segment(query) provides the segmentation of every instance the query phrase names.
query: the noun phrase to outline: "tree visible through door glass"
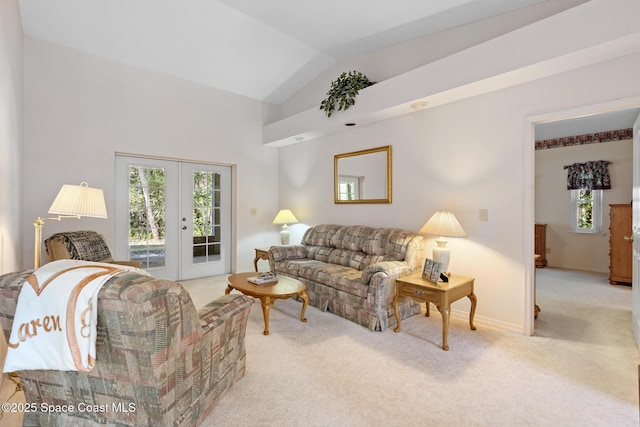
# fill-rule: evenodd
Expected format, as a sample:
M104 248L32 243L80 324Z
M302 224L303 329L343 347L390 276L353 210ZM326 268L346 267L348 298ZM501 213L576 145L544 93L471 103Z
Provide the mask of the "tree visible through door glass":
M129 259L141 262L143 268L159 267L165 265L165 170L161 168L156 168L140 166L130 166L129 171Z
M205 171L193 171L193 178L193 263L204 263L220 259L221 249L220 216L221 202L221 177L220 173L209 172Z

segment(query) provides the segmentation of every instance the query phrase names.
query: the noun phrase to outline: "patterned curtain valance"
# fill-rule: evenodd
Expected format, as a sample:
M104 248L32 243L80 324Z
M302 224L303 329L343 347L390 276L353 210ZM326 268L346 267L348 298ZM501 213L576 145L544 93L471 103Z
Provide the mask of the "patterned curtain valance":
M583 163L574 163L563 167L568 170L567 175L567 190L583 189L598 190L611 189L611 183L608 168L610 161L591 161Z

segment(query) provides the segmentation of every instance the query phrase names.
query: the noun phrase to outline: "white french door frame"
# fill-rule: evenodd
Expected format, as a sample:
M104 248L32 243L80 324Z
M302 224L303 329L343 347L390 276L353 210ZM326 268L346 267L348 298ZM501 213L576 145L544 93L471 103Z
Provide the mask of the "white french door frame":
M165 168L166 196L170 203L180 206L183 179L180 164L189 165L197 165L229 168L230 189L228 197L225 202L230 204L228 219L228 247L225 252L228 272L235 271L236 261L236 223L235 219L236 205L236 165L232 164L189 160L185 159L116 152L115 217L115 242L114 253L118 259L128 259L129 253L129 244L128 231L125 235L122 230L128 230L129 226L128 209L128 192L119 191L118 178L124 176L128 176L128 166L132 163L142 166ZM155 267L150 273L157 277L172 280L183 280L183 267L184 257L180 254L183 250L182 227L183 208L171 210L166 209L166 220L165 240L175 244L167 244L165 248L165 266L161 268ZM117 158L127 158L129 162L122 161ZM121 212L127 212L126 216Z
M180 195L181 208L180 213L180 247L179 278L183 280L227 273L231 273L231 257L232 249L231 240L232 216L231 203L231 168L227 166L189 162L180 162ZM219 238L220 244L213 244L197 245L207 253L197 257L194 253L195 242L193 218L194 205L193 194L193 177L195 172L204 172L219 175L221 186L218 190L220 207L220 222L215 224L215 215L213 211L212 232L208 236ZM218 248L219 252L217 256L210 253L208 249ZM216 199L215 194L217 190L213 189L212 199ZM213 258L218 258L215 262ZM200 258L200 262L195 261Z

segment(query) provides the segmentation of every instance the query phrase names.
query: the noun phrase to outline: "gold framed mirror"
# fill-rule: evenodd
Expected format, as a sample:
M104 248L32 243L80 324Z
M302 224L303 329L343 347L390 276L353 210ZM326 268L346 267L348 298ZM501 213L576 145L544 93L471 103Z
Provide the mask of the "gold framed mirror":
M392 199L392 172L391 145L381 147L335 155L334 160L334 200L336 204L348 204L369 203L390 204Z

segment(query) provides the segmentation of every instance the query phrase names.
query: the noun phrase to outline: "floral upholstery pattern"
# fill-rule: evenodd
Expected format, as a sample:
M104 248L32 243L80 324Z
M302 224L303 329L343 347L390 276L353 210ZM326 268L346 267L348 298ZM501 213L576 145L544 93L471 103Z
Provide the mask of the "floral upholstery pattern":
M364 226L346 226L327 224L309 228L304 234L300 245L271 247L269 251L270 266L272 271L299 279L306 284L309 304L324 311L328 311L367 327L371 330L384 330L396 323L392 303L395 292L395 278L421 270L424 260L424 237L406 230L390 228L376 228ZM399 302L401 319L420 313L419 304L410 299L404 299Z
M253 298L237 294L222 296L196 311L189 295L179 283L155 278L128 271L111 278L102 288L98 297L98 335L96 347L96 364L92 372L30 370L19 372L27 403L37 405L73 405L74 411L38 411L25 413L24 425L61 426L80 426L100 424L115 426L192 426L198 424L212 409L228 389L244 376L246 356L244 340L246 327ZM34 270L0 275L0 323L8 341L19 292L25 279ZM96 408L83 411L77 408Z

